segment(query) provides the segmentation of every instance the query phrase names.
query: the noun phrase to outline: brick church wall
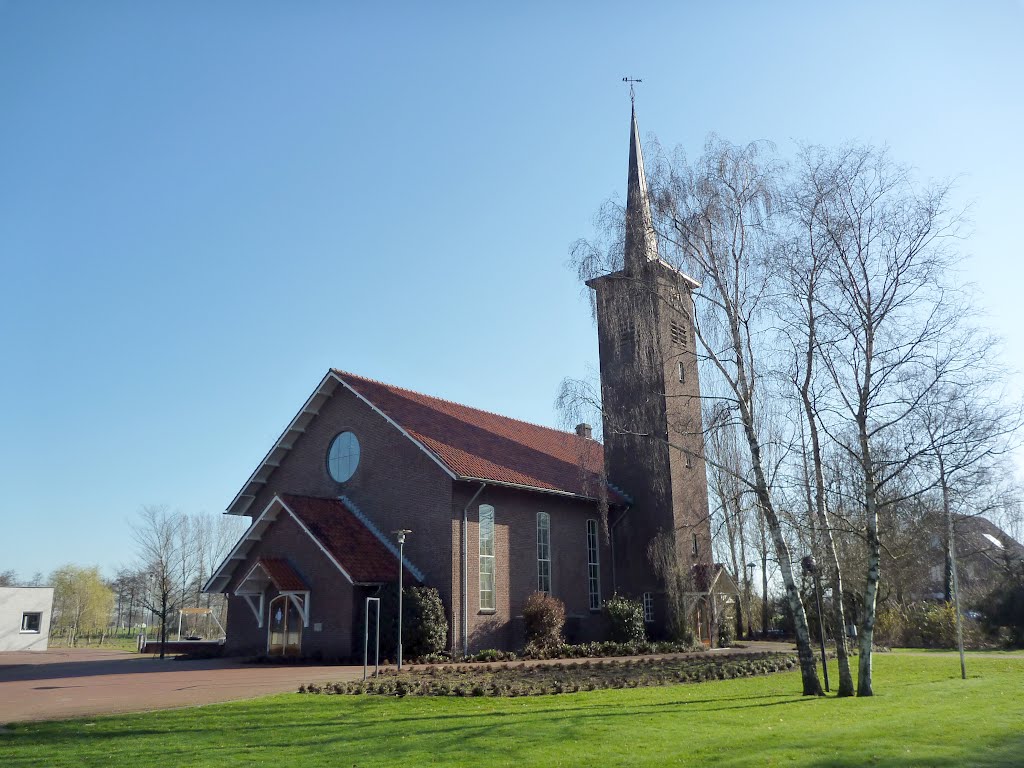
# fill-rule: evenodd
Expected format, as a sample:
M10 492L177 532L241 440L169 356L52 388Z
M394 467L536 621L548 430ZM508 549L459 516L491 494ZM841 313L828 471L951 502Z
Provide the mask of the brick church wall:
M587 519L597 519L600 527L600 517L595 503L556 495L522 491L489 485L473 503L468 513L468 556L469 652L490 648L519 648L526 641L521 611L526 599L538 587L537 534L537 513L543 511L550 515L552 594L566 604L567 627L576 642L601 639L605 630L601 611L590 612L587 572ZM479 557L479 506L485 504L493 506L495 511L495 612L480 612ZM466 484L455 493L456 523L453 528L456 557L452 563L456 596L461 592L459 546L462 509L480 485ZM611 560L602 531L600 554L602 599L611 595ZM461 649L461 616L456 609L457 648Z

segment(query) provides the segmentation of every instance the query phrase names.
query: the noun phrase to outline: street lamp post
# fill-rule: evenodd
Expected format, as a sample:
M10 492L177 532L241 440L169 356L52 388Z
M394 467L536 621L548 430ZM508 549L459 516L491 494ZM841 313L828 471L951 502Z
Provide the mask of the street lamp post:
M747 606L747 638L750 639L753 633L752 624L752 586L753 572L756 567L756 563L751 562L746 564L746 567L748 575L745 587Z
M405 529L394 531L400 548L399 567L398 598L398 627L397 650L397 671L401 671L402 659L402 615L404 560L404 544L407 536L412 531Z
M826 661L826 651L823 620L821 604L820 585L818 578L818 570L813 555L808 555L803 558L801 562L804 572L810 574L812 578L815 592L817 609L819 622L819 630L821 654L823 669L825 691L830 692L829 684L828 671Z

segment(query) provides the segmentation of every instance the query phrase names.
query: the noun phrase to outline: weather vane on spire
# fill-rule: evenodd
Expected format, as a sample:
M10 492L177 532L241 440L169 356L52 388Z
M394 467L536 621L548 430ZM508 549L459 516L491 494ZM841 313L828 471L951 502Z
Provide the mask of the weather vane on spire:
M624 82L629 83L629 87L631 100L631 104L635 105L635 90L634 88L635 84L644 82L640 79L636 79L627 77L623 77L622 80Z

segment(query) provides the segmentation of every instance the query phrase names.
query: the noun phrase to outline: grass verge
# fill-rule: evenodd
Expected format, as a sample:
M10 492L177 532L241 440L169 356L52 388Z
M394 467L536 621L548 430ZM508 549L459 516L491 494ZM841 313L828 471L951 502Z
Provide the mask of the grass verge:
M47 723L13 724L0 737L4 768L28 766L245 766L258 764L315 766L476 765L501 766L771 766L1020 766L1024 750L1024 654L970 654L968 681L960 680L956 655L876 655L876 697L864 699L801 698L797 673L684 685L518 698L420 698L282 695L244 702L145 714Z

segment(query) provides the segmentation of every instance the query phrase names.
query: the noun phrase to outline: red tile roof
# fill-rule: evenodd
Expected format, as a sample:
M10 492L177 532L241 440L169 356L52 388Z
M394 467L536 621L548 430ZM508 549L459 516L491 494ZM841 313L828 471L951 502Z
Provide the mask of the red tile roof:
M279 495L290 510L297 516L310 532L338 562L356 583L384 583L397 581L397 556L339 499L320 498L287 494ZM406 566L405 577L407 584L416 584L417 579Z
M603 469L602 447L599 442L570 433L521 421L354 375L334 369L336 375L430 450L458 477L484 480L566 493L592 498L597 496Z
M260 558L258 562L275 586L280 591L308 591L309 587L302 578L292 567L288 561L282 558Z

